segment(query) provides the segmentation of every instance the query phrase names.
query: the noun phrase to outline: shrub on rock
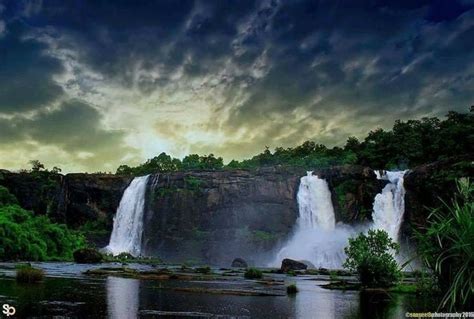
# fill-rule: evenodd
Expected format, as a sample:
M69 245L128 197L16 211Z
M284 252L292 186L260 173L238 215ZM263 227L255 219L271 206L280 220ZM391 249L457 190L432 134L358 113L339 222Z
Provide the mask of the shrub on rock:
M248 268L245 273L244 276L246 279L259 279L263 277L262 273L259 269L253 268Z
M231 266L231 267L242 268L247 268L248 266L247 262L244 259L240 258L235 258L232 263Z
M33 268L32 266L28 264L29 265L22 265L17 268L16 274L16 278L17 282L22 283L35 283L39 282L43 279L44 275L44 273L42 269Z

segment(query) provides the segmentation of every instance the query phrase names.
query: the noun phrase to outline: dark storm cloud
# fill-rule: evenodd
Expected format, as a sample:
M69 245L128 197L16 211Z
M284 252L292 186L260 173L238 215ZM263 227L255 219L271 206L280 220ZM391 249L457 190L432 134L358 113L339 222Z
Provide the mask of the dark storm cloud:
M170 125L161 125L161 136L181 145L190 144L186 132L172 132L177 127L198 129L207 134L218 133L226 136L227 144L199 142L192 145L196 150L238 157L239 153L246 156L264 146L290 146L309 138L331 144L342 144L349 134L363 135L377 126L389 127L396 119L441 115L450 110L465 111L474 101L474 3L470 1L314 1L310 0L290 1L79 1L0 1L0 82L0 113L8 115L35 110L39 112L27 120L30 127L23 132L14 129L11 123L0 129L0 140L20 138L26 134L39 143L59 145L69 152L81 151L98 152L112 144L120 144L128 131L139 131L141 127L124 127L124 131L109 131L101 127L106 111L118 114L122 111L120 103L113 103L115 109L107 107L119 92L133 92L139 98L156 95L161 97L144 106L137 103L136 112L146 119L161 110L163 104L176 105L176 114L186 112L182 117L158 119ZM199 125L178 122L195 116L195 111L187 104L207 94L217 98L209 103L210 120ZM77 97L89 97L88 103L70 100L69 93ZM65 72L69 79L60 85L54 79ZM61 105L52 111L44 106ZM74 117L80 125L72 128ZM170 96L171 103L166 103L166 95ZM168 108L166 114L174 113Z
M284 2L279 8L262 40L271 49L269 62L270 70L265 77L253 84L250 97L242 106L233 111L229 123L237 127L251 123L264 123L267 115L276 112L289 115L297 107L304 106L317 120L320 115L336 114L340 112L352 112L363 117L378 112L382 118L393 122L396 118L429 114L440 114L449 109L465 110L474 98L473 83L472 63L474 56L472 48L474 35L474 12L472 6L464 5L464 10L433 23L433 12L438 10L423 3L408 6L387 4L350 6L348 2ZM334 136L335 143L340 136Z
M106 148L115 148L122 143L123 133L119 131L108 131L103 129L101 122L101 114L91 106L79 100L71 100L63 103L59 109L51 112L44 112L40 114L29 123L27 121L23 122L26 126L25 130L30 132L31 138L41 143L58 145L69 151L82 151L91 152L102 151Z
M25 27L20 23L14 22L4 31L4 35L0 37L0 113L18 113L39 108L47 105L63 94L62 88L54 82L53 76L62 71L62 65L57 59L50 57L45 54L47 47L43 44L31 39L25 39Z
M143 69L151 69L158 66L161 74L160 78L138 77L138 85L145 90L166 84L171 73L181 66L189 76L201 75L216 70L213 66L221 58L226 58L231 52L232 40L236 35L238 22L254 8L253 1L241 1L229 2L219 1L211 2L189 1L116 1L112 3L105 1L84 1L62 2L44 1L40 15L33 20L36 27L53 26L66 40L60 44L77 51L82 62L109 79L119 81L126 87L130 87L135 79L137 65Z

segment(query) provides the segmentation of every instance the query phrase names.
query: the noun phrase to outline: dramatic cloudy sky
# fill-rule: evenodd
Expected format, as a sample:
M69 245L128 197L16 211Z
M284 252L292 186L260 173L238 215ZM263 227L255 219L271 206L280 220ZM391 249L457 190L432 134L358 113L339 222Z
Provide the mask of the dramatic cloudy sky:
M336 0L278 1L178 1L42 1L0 0L0 168L14 169L27 166L30 159L39 159L50 167L57 165L68 171L114 171L119 163L136 164L163 151L179 158L188 153L217 154L227 160L251 156L266 147L292 146L309 139L329 145L342 145L349 135L361 137L376 127L390 127L395 119L419 118L425 116L442 116L449 110L466 111L474 102L474 2L462 0L428 1L340 1Z

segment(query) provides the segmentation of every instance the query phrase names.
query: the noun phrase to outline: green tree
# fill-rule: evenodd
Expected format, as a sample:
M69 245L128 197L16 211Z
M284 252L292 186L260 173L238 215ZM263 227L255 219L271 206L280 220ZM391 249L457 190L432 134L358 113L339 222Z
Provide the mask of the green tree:
M361 233L356 237L349 239L349 244L344 250L347 256L345 261L343 267L351 271L357 272L361 284L366 287L376 287L383 288L392 286L399 281L401 274L400 270L394 258L393 253L398 253L399 245L393 241L385 231L381 230L369 230L367 234Z
M32 160L29 162L32 167L31 170L34 172L38 172L45 169L44 163L43 165L39 160Z
M17 198L12 194L9 191L6 187L2 186L0 186L0 207L8 205L18 204Z

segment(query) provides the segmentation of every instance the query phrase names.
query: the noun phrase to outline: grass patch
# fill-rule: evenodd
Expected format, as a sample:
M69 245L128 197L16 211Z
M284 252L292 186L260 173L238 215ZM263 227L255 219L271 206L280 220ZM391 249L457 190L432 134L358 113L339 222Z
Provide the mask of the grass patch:
M40 269L35 268L30 265L21 265L17 267L16 274L16 281L20 283L37 283L43 280L44 276L44 271Z
M419 293L419 290L417 286L412 284L398 284L398 285L393 287L389 289L390 292L399 293Z
M291 284L287 286L286 291L287 289L287 294L296 294L298 291L298 289L296 285L295 284Z
M247 279L261 279L262 277L263 276L261 271L255 268L250 268L245 271L244 276Z

